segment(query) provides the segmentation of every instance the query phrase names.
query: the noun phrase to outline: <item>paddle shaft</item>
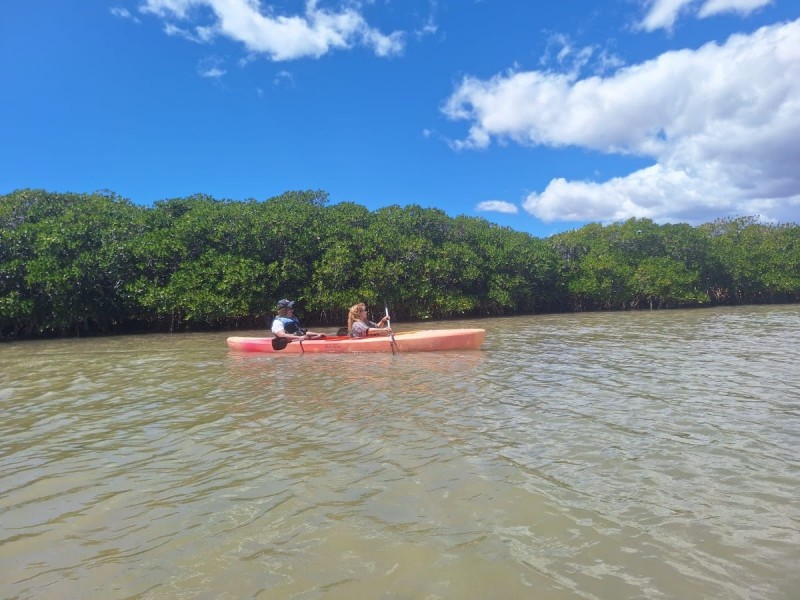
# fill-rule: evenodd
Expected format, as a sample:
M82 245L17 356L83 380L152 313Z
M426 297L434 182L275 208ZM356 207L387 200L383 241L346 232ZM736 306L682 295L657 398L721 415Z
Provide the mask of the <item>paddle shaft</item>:
M393 333L391 330L391 324L389 315L388 306L385 305L385 314L387 326L390 330L389 333L390 345L393 355L397 354L396 353L395 348L395 341Z

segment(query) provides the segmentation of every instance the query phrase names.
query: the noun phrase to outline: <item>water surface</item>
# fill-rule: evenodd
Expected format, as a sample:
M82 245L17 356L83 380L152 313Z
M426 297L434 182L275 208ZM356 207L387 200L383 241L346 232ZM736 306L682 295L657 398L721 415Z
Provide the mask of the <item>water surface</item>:
M488 337L481 351L441 353L277 356L236 354L227 351L224 334L157 335L0 344L0 598L102 599L247 598L541 598L545 599L694 598L778 599L798 597L800 552L800 305L622 313L598 313L430 323L424 327L485 327ZM420 328L420 324L394 324L397 330Z

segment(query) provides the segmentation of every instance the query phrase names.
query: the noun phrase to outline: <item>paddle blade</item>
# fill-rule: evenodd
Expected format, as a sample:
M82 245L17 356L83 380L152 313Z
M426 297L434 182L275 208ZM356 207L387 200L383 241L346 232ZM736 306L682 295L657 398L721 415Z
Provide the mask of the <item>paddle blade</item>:
M271 341L273 349L277 351L285 349L289 342L288 338L282 337L274 337Z

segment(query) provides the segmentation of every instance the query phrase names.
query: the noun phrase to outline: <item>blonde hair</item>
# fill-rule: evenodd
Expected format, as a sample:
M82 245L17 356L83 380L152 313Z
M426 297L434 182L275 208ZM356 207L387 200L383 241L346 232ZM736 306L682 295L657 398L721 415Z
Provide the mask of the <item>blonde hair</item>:
M366 310L366 305L363 303L359 303L350 307L348 314L348 331L352 331L352 326L354 322L360 320L360 314L361 310Z

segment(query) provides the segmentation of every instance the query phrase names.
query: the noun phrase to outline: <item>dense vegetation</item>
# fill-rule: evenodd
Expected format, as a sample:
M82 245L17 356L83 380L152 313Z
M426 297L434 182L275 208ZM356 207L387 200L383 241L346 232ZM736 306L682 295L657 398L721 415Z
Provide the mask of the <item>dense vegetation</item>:
M168 331L265 326L277 298L298 298L306 324L344 324L347 307L361 300L379 308L386 302L398 320L562 311L681 307L720 304L791 302L800 301L800 228L796 225L765 225L750 217L722 220L700 226L658 225L644 218L606 226L593 224L543 240L472 217L450 217L438 209L392 206L372 212L356 203L328 204L325 192L290 192L266 201L220 201L203 195L159 201L152 207L139 206L112 193L66 194L20 189L0 198L0 339L54 335L76 335L143 330Z

